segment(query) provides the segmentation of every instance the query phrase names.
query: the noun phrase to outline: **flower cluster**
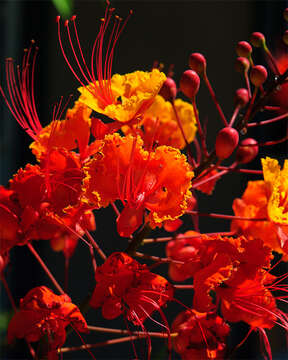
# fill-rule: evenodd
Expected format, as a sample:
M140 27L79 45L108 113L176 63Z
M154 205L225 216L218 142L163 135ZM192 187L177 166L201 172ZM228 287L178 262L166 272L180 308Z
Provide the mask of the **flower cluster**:
M288 332L288 316L280 305L286 302L288 288L285 282L288 274L273 274L280 261L288 261L288 160L281 166L278 161L267 156L261 159L262 170L243 169L242 165L257 159L259 147L286 141L287 137L265 143L245 135L250 127L262 126L287 118L287 91L285 86L288 76L288 66L282 57L275 59L268 48L263 33L253 33L250 42L240 41L237 45L236 69L243 75L245 87L236 90L234 110L231 119L227 119L217 99L207 74L206 58L200 53L191 53L189 60L189 69L183 73L178 88L170 72L166 76L157 64L149 71L138 70L124 75L111 73L115 47L131 13L125 20L113 15L114 10L107 1L106 10L93 46L90 61L86 60L77 31L76 16L64 22L65 36L61 19L57 17L59 44L65 61L80 85L78 98L70 109L60 101L54 108L51 122L43 128L37 113L33 86L37 49L33 42L25 52L21 66L15 68L11 58L6 63L6 87L0 87L1 94L12 115L33 141L30 148L35 157L35 164L28 164L11 177L7 186L0 186L0 277L15 311L8 328L8 343L20 338L26 339L32 357L36 358L35 349L39 349L52 360L70 351L87 350L94 359L91 349L119 342L146 338L148 360L152 352L151 337L167 338L168 359L174 350L183 359L227 359L238 347L229 349L229 337L234 323L243 322L249 327L247 338L251 332L256 331L264 345L263 354L271 358L272 351L266 331L278 325ZM53 251L62 251L67 265L80 239L89 248L95 283L90 284L91 295L83 294L84 303L78 308L67 295L67 281L64 291L31 243L36 240L49 240ZM48 276L60 295L55 294L44 285L30 290L17 307L5 277L10 249L19 245L28 247ZM211 196L218 180L231 172L257 174L261 179L249 181L242 197L233 200L234 215L202 212L198 191ZM108 206L114 209L117 218L109 221L117 231L123 245L107 256L91 234L96 228L95 213ZM208 144L205 127L196 103L200 82L206 84L223 126L215 137L215 144ZM122 316L127 329L114 329L85 324L87 306L97 312L101 307L101 316L108 321ZM199 228L199 215L232 221L230 231L207 233ZM86 344L79 333L87 330L130 335L102 343ZM137 250L145 244L166 242L166 257L153 256ZM64 348L66 328L76 332L84 345ZM253 63L252 45L262 48L267 58L267 68ZM170 325L165 313L170 302L178 302L183 308ZM274 118L253 122L256 112L265 110L278 112ZM168 264L169 281L154 268L163 263ZM170 236L147 238L148 234L160 228ZM186 289L188 302L184 304L179 300L178 293ZM160 327L159 333L148 331L149 322ZM185 222L187 231L183 233L182 226L185 219L193 219ZM96 252L103 263L96 264ZM270 85L266 85L267 76L271 76ZM132 349L138 359L137 346ZM68 265L65 276L68 280Z

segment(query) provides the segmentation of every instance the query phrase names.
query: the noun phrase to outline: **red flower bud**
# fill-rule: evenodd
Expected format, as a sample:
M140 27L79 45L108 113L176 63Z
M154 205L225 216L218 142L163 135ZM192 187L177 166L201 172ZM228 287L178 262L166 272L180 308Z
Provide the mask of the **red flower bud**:
M285 21L288 22L288 8L286 8L283 12L283 16Z
M204 56L200 53L193 53L190 55L189 62L189 67L193 70L200 74L204 71L206 70L206 60Z
M200 85L200 79L198 75L195 71L191 70L186 70L182 75L180 81L180 89L187 97L191 99L192 98L196 95L199 89Z
M166 101L171 101L175 99L176 97L177 91L177 87L175 82L171 77L167 77L160 90L159 93Z
M257 87L261 86L265 81L267 78L267 71L265 67L261 65L257 65L253 67L250 73L250 79L254 86L255 85Z
M238 144L239 139L239 135L237 130L231 127L226 127L219 131L219 132L216 138L216 142L215 146L216 154L219 159L225 159L229 157L232 153Z
M251 42L253 46L257 47L261 47L265 45L265 37L262 33L258 32L253 32L251 36L250 41Z
M239 88L241 89L237 89L235 94L235 98L234 98L236 106L237 105L241 105L239 106L243 107L248 103L249 99L249 95L248 90L244 88Z
M236 47L236 52L238 56L247 58L248 57L250 56L252 52L252 48L250 44L251 43L249 43L245 41L239 41Z
M259 150L258 144L256 140L252 138L246 138L240 142L238 149L237 148L236 158L239 163L244 164L248 163L254 159L257 155Z
M239 57L236 59L235 66L235 70L240 73L242 73L247 72L250 66L250 64L249 60L245 57Z

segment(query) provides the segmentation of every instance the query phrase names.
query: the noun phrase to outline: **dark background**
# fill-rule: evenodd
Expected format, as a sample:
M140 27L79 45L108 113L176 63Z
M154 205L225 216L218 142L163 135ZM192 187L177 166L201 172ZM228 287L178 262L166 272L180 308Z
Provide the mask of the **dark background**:
M279 39L285 26L281 13L286 6L284 1L120 1L112 1L118 14L124 18L131 8L134 13L120 39L113 66L113 73L125 73L137 70L150 70L154 60L162 61L167 69L170 64L175 64L175 81L179 80L182 72L187 69L188 57L191 52L201 52L206 56L208 64L208 75L227 117L232 116L234 91L244 85L242 78L234 71L235 51L236 42L248 39L252 31L260 31L265 34L272 51L278 49ZM5 57L13 57L17 63L21 62L23 50L33 38L40 47L36 72L35 91L38 111L43 125L51 121L53 104L63 96L73 93L76 100L78 83L66 65L59 48L55 18L58 12L50 1L2 1L0 3L0 74L1 84L5 84ZM28 162L36 163L28 147L31 140L15 122L2 100L0 104L0 148L1 154L0 183L5 185L14 173ZM32 287L43 285L53 287L26 247L17 247L11 251L11 259L6 275L17 303ZM248 177L237 174L220 180L213 196L199 196L201 211L232 213L231 207L233 199L243 193ZM87 293L93 289L93 277L89 261L89 253L85 244L79 243L77 250L71 261L69 289L73 302L79 304ZM77 23L82 46L88 55L98 30L99 20L104 14L105 4L101 1L80 1L74 1L74 12L77 16ZM94 236L107 254L125 248L126 244L114 232L115 217L110 208L96 213L97 230ZM206 89L202 83L198 100L201 121L208 121L208 143L212 145L221 123ZM60 283L63 284L64 259L62 254L51 252L48 242L39 242L34 245L41 254ZM94 351L97 359L108 359L133 358L132 345L127 343ZM6 347L5 332L1 332L0 359L29 359L25 344L21 342L14 348ZM252 334L246 344L236 353L235 358L256 359L260 351L256 334ZM256 139L262 141L282 138L286 132L282 123L259 131ZM220 220L199 219L202 232L229 230L229 223ZM275 359L286 358L282 352L285 347L283 331L275 331L271 336ZM88 315L89 324L126 328L122 319L113 324L100 318L100 311L90 311ZM279 159L287 154L287 145L278 145L272 148L262 150L263 155L268 152ZM246 327L240 324L232 334L231 344L237 344L247 331ZM4 289L0 286L0 305L3 314L11 310ZM154 359L167 358L167 354L161 352L161 341L154 341L153 345ZM148 253L164 256L164 245L146 245ZM84 338L88 343L99 342L111 337L95 333ZM145 358L145 340L140 340L137 347L140 359ZM89 358L89 354L77 352L63 357L78 359ZM183 309L172 304L166 312L175 314ZM72 336L68 340L80 346L80 340ZM261 63L261 51L256 51L256 59ZM191 228L189 217L183 230ZM259 160L250 165L259 168ZM167 267L163 266L157 270L165 272ZM183 298L184 303L189 304L189 298ZM4 327L4 316L0 321ZM161 331L156 326L154 331Z

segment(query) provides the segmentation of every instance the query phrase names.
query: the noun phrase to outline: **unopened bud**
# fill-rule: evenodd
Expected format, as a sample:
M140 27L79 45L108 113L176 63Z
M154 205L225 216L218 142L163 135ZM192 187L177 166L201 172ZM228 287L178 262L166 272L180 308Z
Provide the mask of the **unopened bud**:
M239 57L236 59L235 66L235 70L240 73L244 73L248 71L250 66L250 64L249 60L245 57Z
M253 32L251 36L250 41L251 42L253 46L258 47L263 47L265 44L265 36L260 32Z
M239 135L237 130L231 127L226 127L219 131L219 132L216 138L216 142L215 146L216 154L219 159L225 159L229 157L235 149L237 147L239 140Z
M288 44L288 30L286 30L283 35L282 37L283 41L287 46Z
M251 43L249 43L245 41L239 41L236 47L236 52L238 56L247 58L248 57L250 56L252 52L252 48L250 44Z
M187 97L191 99L192 98L197 94L200 86L200 79L198 75L195 71L191 70L186 70L182 75L180 81L180 89Z
M177 90L176 84L174 80L170 77L167 77L160 90L159 93L166 101L171 101L175 99L176 98Z
M257 155L259 150L258 144L256 140L252 138L247 138L242 141L241 141L237 150L236 157L237 161L242 164L244 164L248 163L254 159Z
M235 93L235 99L234 97L235 103L236 105L240 105L242 107L246 106L246 105L249 101L249 95L248 90L244 88L239 88L241 89L237 89Z
M265 67L261 65L257 65L253 67L250 73L250 79L253 85L257 87L261 86L266 80L267 78L267 71Z
M206 70L206 65L207 65L205 57L200 53L193 53L190 55L189 62L189 67L193 70L197 72L199 74L204 73L202 72Z
M286 8L283 12L283 16L285 21L288 22L288 8Z

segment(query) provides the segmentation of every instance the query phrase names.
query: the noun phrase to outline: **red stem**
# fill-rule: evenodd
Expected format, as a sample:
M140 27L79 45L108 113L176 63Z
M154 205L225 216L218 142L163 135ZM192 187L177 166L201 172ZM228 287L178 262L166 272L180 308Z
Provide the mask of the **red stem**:
M59 354L64 353L76 351L84 350L106 346L113 345L111 344L116 344L129 341L136 340L148 336L146 335L140 335L138 336L129 336L121 338L113 339L98 343L94 344L88 344L75 347L70 347L60 348L58 351Z
M12 307L14 311L17 311L17 308L13 297L7 282L4 276L4 274L1 274L0 277L0 279L2 282L6 291L8 297Z
M163 338L167 338L168 336L168 334L167 333L155 332L148 332L146 333L141 331L133 331L121 329L106 328L102 327L90 326L88 324L87 328L91 331L92 331L117 334L124 334L141 335L146 335L147 337L147 334L151 337ZM171 333L170 336L174 336ZM175 334L174 334L175 337L177 335Z
M204 213L196 211L191 210L186 212L186 213L191 214L193 214L206 217L215 218L220 218L230 220L251 221L268 221L268 219L266 218L255 218L243 217L231 215L222 214L214 213Z
M66 293L64 291L61 287L50 271L41 258L34 248L31 243L28 243L27 246L36 259L44 270L51 281L57 289L62 295Z
M105 254L101 249L89 232L89 231L86 230L85 233L92 245L104 261L108 258L107 257Z
M197 129L199 134L200 140L202 147L203 152L205 157L207 157L209 156L206 144L205 138L202 127L200 122L198 113L196 104L195 97L191 99L192 104L194 113L195 114L195 118L197 123Z
M288 117L288 113L285 113L285 114L278 116L274 118L258 122L249 123L248 122L247 127L252 127L264 125L268 124L284 119Z
M203 73L203 78L207 86L213 101L222 120L225 127L229 126L225 116L217 99L215 93L207 76L206 72Z

